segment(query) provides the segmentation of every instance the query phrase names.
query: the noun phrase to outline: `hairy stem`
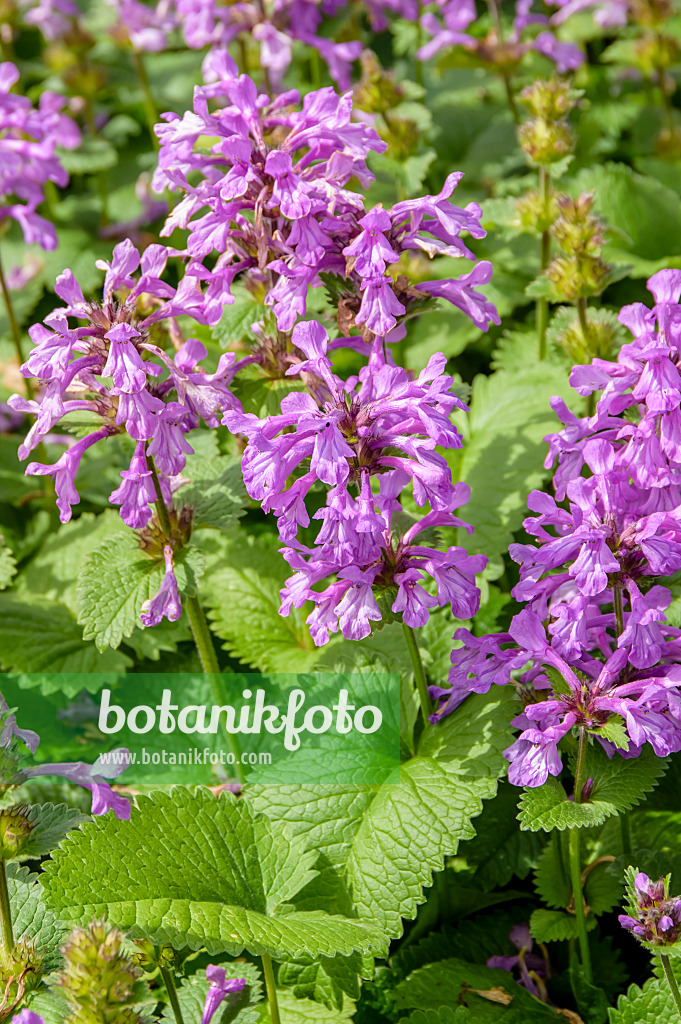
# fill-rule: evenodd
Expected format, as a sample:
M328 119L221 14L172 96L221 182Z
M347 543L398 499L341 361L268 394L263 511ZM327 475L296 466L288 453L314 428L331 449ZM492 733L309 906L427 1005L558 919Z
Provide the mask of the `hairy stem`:
M587 316L587 301L585 297L581 297L577 299L577 311L582 335L586 346L588 347L590 333Z
M623 605L622 587L620 583L615 583L613 587L613 600L616 622L616 629L618 638L624 632Z
M432 709L425 673L413 628L403 622L403 629L412 664L417 687L419 695L424 722L428 723Z
M133 60L139 81L143 92L145 113L147 124L153 147L158 151L159 147L159 141L154 130L155 126L158 122L158 115L143 57L140 52L133 50Z
M10 327L10 331L18 361L20 366L24 363L24 359L22 348L21 333L17 319L14 310L9 290L5 277L1 257L0 260L0 287ZM26 379L26 389L28 397L32 399L33 393L31 383L29 379Z
M667 954L660 953L660 961L665 977L668 984L675 1004L681 1019L681 993L672 969L670 960Z
M569 846L570 868L579 944L582 964L587 982L592 983L592 973L591 960L582 887L580 828L570 829ZM582 802L581 797L584 783L587 740L587 735L584 727L580 727L579 747L575 777L574 801L577 805Z
M0 927L2 935L2 942L3 948L6 953L11 953L15 946L12 924L10 900L7 884L6 869L4 860L0 860Z
M152 481L156 495L155 506L162 531L166 540L170 540L171 531L171 527L169 515L163 496L160 482L153 458L147 451L146 456L147 466L151 474Z
M546 332L548 325L548 300L545 296L537 299L536 312L536 319L539 344L538 358L543 361L546 356ZM542 165L539 169L539 180L543 217L548 218L550 198L550 184L548 172ZM550 231L546 228L541 234L540 266L542 273L548 267L550 260Z
M209 678L213 699L217 706L221 707L227 704L227 698L222 684L220 668L215 650L213 637L207 622L203 609L197 596L185 596L183 598L195 644L203 670ZM245 777L241 761L241 751L236 737L224 725L223 730L230 750L234 757L234 772L239 782L244 783Z
M263 953L262 956L263 971L265 979L271 1020L271 1024L281 1024L281 1021L277 997L273 966L270 955Z
M176 1024L184 1024L184 1020L179 1002L176 986L172 971L167 967L161 965L160 971L167 990L169 1001L171 1005L175 1019Z

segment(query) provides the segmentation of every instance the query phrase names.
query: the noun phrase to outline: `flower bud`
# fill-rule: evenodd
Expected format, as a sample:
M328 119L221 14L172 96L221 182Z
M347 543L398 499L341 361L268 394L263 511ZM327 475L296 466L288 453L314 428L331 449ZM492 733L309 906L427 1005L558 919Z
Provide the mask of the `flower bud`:
M576 140L575 134L565 121L552 122L539 118L533 118L523 123L518 127L517 134L520 146L531 161L536 164L545 165L555 163L574 151Z
M62 948L65 963L55 982L58 992L69 1004L73 1014L66 1020L86 1024L142 1024L143 1018L134 1007L143 1000L146 993L144 984L140 981L141 971L134 966L123 950L123 933L101 921L95 921L83 928L76 928Z
M556 301L568 301L573 302L580 298L588 297L600 293L610 272L610 266L598 257L577 257L573 256L565 257L561 256L554 259L544 273L552 285L552 298Z
M0 860L12 860L21 854L26 845L33 827L27 816L28 806L24 803L0 809Z
M675 945L681 937L681 897L669 897L669 888L670 876L653 881L645 874L639 871L635 876L631 887L632 869L628 869L629 884L628 889L630 901L627 914L618 916L622 927L630 931L645 943L658 947Z
M569 255L596 255L604 244L603 225L599 218L591 215L594 199L593 194L583 193L574 201L564 194L558 200L560 215L551 228L551 232L563 251Z
M568 84L555 76L548 80L539 80L524 89L520 94L519 99L527 108L532 117L555 122L562 120L573 109L580 94L572 89Z
M608 360L613 359L620 347L622 328L612 313L606 310L594 310L590 309L586 310L587 327L586 338L579 321L575 309L568 311L571 317L569 321L560 323L562 316L558 314L550 330L553 341L564 350L574 365L586 365L596 358Z
M530 233L539 235L550 229L559 214L558 200L554 192L550 195L548 203L545 208L544 200L539 191L535 189L529 191L523 196L515 200L515 208L521 230L525 233Z
M680 50L679 43L671 37L656 33L644 36L636 43L635 54L636 64L644 75L657 78L660 73L660 69L664 69L676 63ZM673 79L668 80L666 75L662 73L664 87L669 93L671 85L676 86Z
M17 1007L27 993L37 988L41 980L44 956L37 950L35 941L22 938L16 942L12 952L0 949L0 992L4 998L5 1002L0 1010L0 1016L5 1008L11 1010Z

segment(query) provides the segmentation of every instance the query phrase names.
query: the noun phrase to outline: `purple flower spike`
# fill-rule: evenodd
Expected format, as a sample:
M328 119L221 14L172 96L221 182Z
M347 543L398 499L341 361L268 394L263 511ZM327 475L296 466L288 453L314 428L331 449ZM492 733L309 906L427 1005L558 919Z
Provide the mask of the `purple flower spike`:
M630 914L620 915L618 919L621 926L645 942L657 947L662 947L675 944L681 937L681 897L669 897L669 877L653 881L644 873L638 872L634 880L634 903L629 906Z
M209 965L206 969L206 978L210 983L200 1024L210 1024L216 1012L229 994L242 992L246 985L246 979L226 979L226 969L213 965Z
M64 778L68 781L89 789L92 794L92 814L97 815L106 814L111 808L118 820L129 820L131 811L130 802L113 791L107 780L118 778L130 763L129 752L124 747L101 755L92 766L83 762L67 763L49 763L22 770L22 776L29 778L45 775L56 775Z

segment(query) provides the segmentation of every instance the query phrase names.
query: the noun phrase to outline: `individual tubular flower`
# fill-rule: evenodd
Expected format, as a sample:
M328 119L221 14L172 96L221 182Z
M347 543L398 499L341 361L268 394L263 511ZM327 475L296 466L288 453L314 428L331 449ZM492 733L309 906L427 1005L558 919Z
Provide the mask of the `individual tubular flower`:
M162 52L168 45L169 37L177 26L177 17L172 0L159 0L153 8L139 0L105 0L114 9L118 17L118 23L110 30L114 38L128 42L136 52Z
M173 553L171 545L166 545L164 549L165 571L159 590L155 596L145 601L142 607L141 618L143 625L147 627L157 625L164 617L171 621L177 621L180 617L182 611L177 582L174 571Z
M90 790L92 794L92 814L104 814L111 808L118 819L127 819L130 815L130 804L126 799L113 791L107 780L118 778L128 766L130 762L129 752L123 748L103 754L91 765L82 762L29 765L25 764L25 754L19 742L33 754L39 746L40 738L35 732L19 728L15 717L0 693L0 787L20 785L29 779L44 775L56 775Z
M369 153L386 149L373 127L352 121L352 94L338 95L329 88L307 94L299 111L297 93L289 92L271 102L245 74L237 77L231 63L214 55L205 68L209 84L196 90L194 109L183 116L164 114L167 124L156 126L161 146L153 187L184 193L162 230L170 235L176 227L189 229L187 274L207 282L206 310L232 303L231 283L238 274L265 287L264 303L272 308L279 332L289 332L306 311L309 293L331 275L340 288L339 325L344 334L358 326L366 339L389 334L403 317L425 308L428 300L440 296L460 307L482 329L499 322L494 308L472 286L488 282L492 267L485 263L463 278L421 283L416 290L404 274L389 274L403 253L416 249L430 256L473 256L460 236L484 237L480 207L473 202L462 209L448 202L462 175L450 174L440 194L365 211L363 196L346 188L353 177L366 187L373 179L365 164ZM208 103L215 98L227 103L211 114ZM195 148L207 138L215 140L206 152ZM219 255L210 270L203 261L216 251Z
M103 425L69 447L53 466L31 461L26 473L53 476L62 523L71 519L71 508L80 501L75 480L82 456L89 448L115 434L125 432L137 443L128 469L122 471L123 484L110 495L127 525L139 530L151 520L150 504L156 500L151 461L154 457L161 476L173 477L180 473L192 449L184 435L203 419L210 425L218 424L218 414L234 402L227 386L234 355L223 355L214 374L205 373L198 362L207 352L194 338L184 342L172 318L192 305L182 281L177 291L161 280L168 254L162 245L151 245L140 255L129 240L115 247L111 263L98 263L106 272L103 301L99 304L87 302L70 270L58 276L55 293L67 304L28 330L35 345L22 369L24 376L37 379L43 386L35 401L14 395L9 402L12 408L38 416L18 453L24 459L56 426L65 414L80 408L99 415ZM166 320L178 347L172 359L157 342L163 333L158 322Z
M618 919L621 926L632 933L643 943L656 948L674 945L681 937L681 897L670 897L669 892L671 875L653 882L645 873L630 868L627 873L629 904L627 914L619 915Z
M589 366L575 366L570 380L581 396L601 391L593 416L578 418L559 398L552 401L564 427L549 437L548 469L557 460L555 479L556 499L540 491L531 492L527 504L535 515L524 521L525 530L535 543L513 544L509 553L520 564L520 580L512 594L529 607L515 617L508 633L478 639L459 631L460 648L453 652L449 687L431 691L440 701L435 719L450 712L472 690L483 693L493 684L515 683L526 708L515 722L524 732L505 754L512 762L509 777L518 784L537 785L560 769L559 741L575 725L593 732L610 755L617 747L600 732L612 718L621 723L625 736L617 743L624 756L636 756L647 742L660 757L681 749L681 672L678 666L681 632L665 620L672 595L663 580L681 570L681 452L677 422L681 413L681 305L681 271L669 270L656 273L647 283L656 301L652 311L639 303L623 308L618 319L633 333L634 341L622 347L615 363L595 358Z
M48 251L57 247L57 238L53 225L37 212L37 207L43 202L45 185L50 180L63 188L68 182L68 176L56 154L57 145L72 150L80 144L80 133L74 121L62 111L67 100L53 92L46 91L41 95L38 108L34 108L27 98L10 92L19 79L19 72L12 63L0 63L0 226L6 217L18 221L27 243L36 243Z
M521 924L513 926L508 937L518 953L514 956L493 956L487 960L487 967L501 969L513 972L517 969L519 974L518 983L537 998L544 1002L548 1002L548 996L544 979L548 973L548 966L544 958L532 953L533 943L528 924Z
M209 987L205 1002L200 1024L210 1024L217 1011L229 995L241 993L246 985L245 979L227 979L226 974L226 969L215 965L209 965L206 969L206 977L209 982Z

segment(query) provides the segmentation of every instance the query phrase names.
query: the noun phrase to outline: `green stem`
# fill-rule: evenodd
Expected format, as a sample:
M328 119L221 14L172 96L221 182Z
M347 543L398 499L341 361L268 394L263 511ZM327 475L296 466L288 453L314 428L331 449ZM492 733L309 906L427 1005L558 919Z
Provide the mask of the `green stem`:
M171 525L168 510L165 504L158 475L153 458L147 451L146 456L147 465L150 472L156 496L155 506L162 531L166 540L169 540L171 535Z
M185 595L183 600L188 615L190 626L203 671L209 678L213 699L217 706L221 707L227 705L227 697L222 684L220 667L218 662L213 640L203 609L197 596L189 596ZM235 736L224 727L224 732L230 751L234 756L234 772L239 782L243 784L246 780L241 761L241 750Z
M587 301L585 297L580 297L577 301L577 312L581 330L585 345L588 350L590 331L587 316Z
M166 966L161 966L160 971L167 990L169 1001L171 1005L175 1019L176 1024L184 1024L184 1021L172 972Z
M669 955L660 953L660 961L666 980L668 984L675 1004L681 1019L681 994L671 966Z
M403 622L403 629L412 664L417 687L419 694L422 711L425 723L428 723L432 708L425 674L414 630Z
M513 90L511 77L509 73L505 71L502 73L502 77L504 84L507 101L513 120L516 125L520 125L520 116Z
M618 638L624 631L623 609L622 592L622 588L620 583L615 583L613 587L613 600L616 622L616 629Z
M154 129L159 120L149 80L144 62L143 55L137 51L133 49L133 60L140 84L143 92L145 113L148 129L154 148L158 151L160 147L159 141L155 133Z
M12 924L10 899L8 890L5 864L4 860L0 860L0 927L2 935L2 940L3 948L6 953L11 953L15 946Z
M548 325L548 300L545 296L537 299L536 317L539 346L538 358L543 361L546 356L546 332ZM548 218L550 198L550 184L548 172L545 167L541 165L539 172L540 195L542 200L543 216L545 220ZM550 231L546 228L541 234L540 268L542 272L546 270L550 261Z
M262 958L263 969L266 985L271 1020L271 1024L281 1024L281 1021L277 997L274 973L271 957L267 954L263 953Z
M417 53L423 45L423 29L421 24L421 20L423 12L423 0L418 0L417 29L417 37L416 41ZM415 55L415 81L419 86L423 87L423 62Z
M569 845L570 869L578 935L582 965L587 982L592 983L592 974L591 959L582 889L580 835L580 828L570 829ZM574 802L580 804L584 782L587 741L587 735L584 727L580 727L580 733L578 754L575 778Z
M5 278L1 258L0 261L0 290L2 294L15 350L20 366L24 363L24 359L22 348L21 332L15 314L9 290ZM26 387L28 398L32 398L32 390L29 379L26 379Z

